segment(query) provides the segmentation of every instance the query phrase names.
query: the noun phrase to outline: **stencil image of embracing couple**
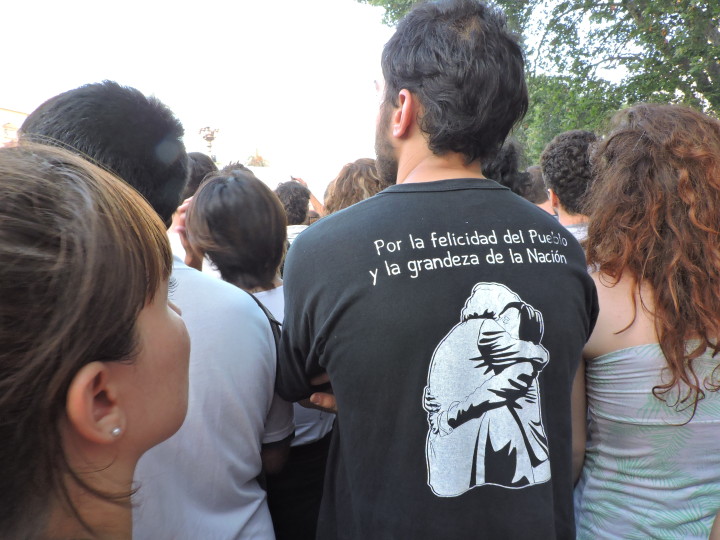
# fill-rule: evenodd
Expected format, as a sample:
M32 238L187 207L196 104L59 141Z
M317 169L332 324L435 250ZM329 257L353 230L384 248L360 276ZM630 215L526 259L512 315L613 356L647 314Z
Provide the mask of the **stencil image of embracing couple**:
M428 484L436 495L446 497L458 496L474 487L488 484L517 488L548 481L551 477L547 440L541 416L538 376L549 360L548 351L540 344L544 330L542 314L501 283L484 282L476 284L461 313L461 322L452 328L435 349L429 368L428 378L423 397L423 407L428 413L429 430L426 445Z

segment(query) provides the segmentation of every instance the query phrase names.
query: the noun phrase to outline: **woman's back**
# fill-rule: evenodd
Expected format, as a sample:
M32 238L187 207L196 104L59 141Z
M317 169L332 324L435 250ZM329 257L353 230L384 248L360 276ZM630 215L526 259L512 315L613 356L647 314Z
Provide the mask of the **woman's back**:
M599 320L584 350L587 411L575 415L579 435L587 417L589 430L582 473L575 492L578 538L707 538L720 503L720 454L718 450L720 415L720 225L720 122L684 106L639 104L617 113L612 129L593 153L594 177L586 203L590 220L586 249L589 265L594 268L600 308Z
M715 513L720 506L720 454L717 450L720 431L720 394L708 391L705 399L699 401L693 417L693 407L673 407L679 390L673 389L662 402L653 395L652 388L662 383L666 361L658 344L653 343L617 350L586 361L586 387L588 403L589 434L583 471L575 492L578 538L708 538ZM710 375L719 362L707 352L693 363L701 380Z

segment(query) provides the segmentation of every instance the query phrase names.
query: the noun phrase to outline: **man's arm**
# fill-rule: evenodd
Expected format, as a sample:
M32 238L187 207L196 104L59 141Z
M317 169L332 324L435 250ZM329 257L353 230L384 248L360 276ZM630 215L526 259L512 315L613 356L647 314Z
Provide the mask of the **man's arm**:
M315 319L316 313L319 308L315 305L314 298L318 284L313 281L317 273L317 260L315 246L307 247L307 237L303 234L298 237L289 250L286 262L283 286L284 292L285 308L279 359L277 368L276 389L277 393L288 401L297 402L308 399L315 391L325 392L325 388L313 382L314 378L323 375L326 370L320 364L320 356L324 348L324 338L317 333Z
M261 448L261 458L264 471L269 474L277 474L283 467L289 455L290 444L294 437L294 414L292 404L274 394L265 422L265 432L263 436Z
M277 474L283 469L289 455L291 442L294 437L294 433L279 441L261 445L261 455L262 465L264 472L270 475Z
M585 360L581 359L577 369L572 388L571 403L572 435L572 462L574 483L578 482L582 469L585 456L587 421L587 409L585 387Z

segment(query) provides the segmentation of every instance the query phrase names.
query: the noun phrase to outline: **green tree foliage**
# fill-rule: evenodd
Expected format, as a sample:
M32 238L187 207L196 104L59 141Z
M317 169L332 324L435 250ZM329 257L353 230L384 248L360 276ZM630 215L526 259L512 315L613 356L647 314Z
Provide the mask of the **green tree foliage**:
M614 85L601 79L587 80L580 83L567 77L555 76L541 74L528 76L528 85L530 100L528 112L521 124L516 128L514 135L524 148L528 164L538 164L540 155L548 142L557 134L574 129L581 129L598 132L602 132L605 125L614 113L624 105L624 94Z
M535 161L542 148L554 135L569 129L598 130L613 111L627 104L639 101L682 102L711 113L720 114L720 0L494 0L507 14L510 27L523 35L528 62L528 83L531 101L529 113L515 136L525 145L530 161ZM386 8L385 22L393 25L411 8L414 0L358 0ZM608 82L609 75L616 81L618 72L624 74L619 85Z
M686 103L707 111L720 112L720 2L712 0L557 0L548 6L544 1L532 0L538 20L547 22L536 26L543 36L532 52L536 65L578 78L595 78L605 70L621 68L628 72L622 83L629 99ZM501 6L514 0L500 0Z

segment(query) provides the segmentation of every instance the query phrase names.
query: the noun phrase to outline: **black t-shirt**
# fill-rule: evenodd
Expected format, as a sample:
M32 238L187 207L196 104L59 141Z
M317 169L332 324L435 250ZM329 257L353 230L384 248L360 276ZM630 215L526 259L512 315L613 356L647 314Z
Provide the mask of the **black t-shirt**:
M579 244L553 217L490 180L458 179L425 183L396 185L367 200L320 221L296 238L285 265L285 317L278 376L278 393L290 401L306 398L312 391L307 379L323 371L329 374L339 410L331 447L317 538L336 539L574 538L572 493L570 397L573 376L597 315L597 299Z

